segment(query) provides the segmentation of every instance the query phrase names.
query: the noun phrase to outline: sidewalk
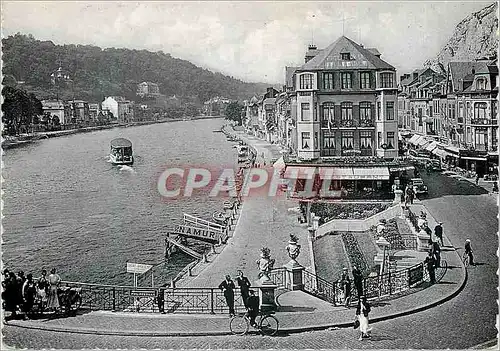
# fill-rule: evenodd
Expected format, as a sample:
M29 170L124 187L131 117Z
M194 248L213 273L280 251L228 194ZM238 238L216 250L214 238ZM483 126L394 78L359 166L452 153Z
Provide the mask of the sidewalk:
M298 224L294 215L287 211L287 207L292 207L294 203L284 198L257 197L245 199L242 212L233 236L222 252L214 256L211 262L194 271L194 275L184 282L190 286L217 286L226 274L235 274L236 269L242 269L252 282L256 278L257 268L255 262L262 246L268 246L271 250L271 256L276 259L275 267L279 267L289 261L285 248L290 232L298 235L302 248L298 261L306 267L311 264L307 246L307 231ZM133 336L182 336L225 335L230 334L229 319L226 315L194 314L163 314L97 311L66 318L43 319L28 321L18 320L8 321L7 324L24 328L76 333ZM463 288L466 282L467 274L458 254L453 248L449 247L442 252L442 259L448 263L448 269L441 281L433 285L425 283L400 295L372 301L371 323L414 313L442 304L457 295ZM279 322L279 328L282 333L290 333L321 329L351 327L355 316L355 308L338 307L300 291L289 291L277 296L278 310L275 315ZM279 156L279 147L253 137L247 137L238 132L238 136L256 149L260 158L263 152L266 163ZM412 210L417 213L421 210L428 211L419 203L412 206ZM435 220L428 214L429 225L434 225ZM445 245L450 243L445 238Z

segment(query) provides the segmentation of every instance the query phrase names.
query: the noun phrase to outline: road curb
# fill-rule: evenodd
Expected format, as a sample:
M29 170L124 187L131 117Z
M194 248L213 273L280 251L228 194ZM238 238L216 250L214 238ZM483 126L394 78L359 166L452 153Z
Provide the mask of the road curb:
M44 331L79 334L105 335L120 336L174 337L218 336L231 335L229 329L217 331L202 331L198 332L194 331L151 332L147 331L128 331L106 330L98 330L82 328L74 328L33 325L24 325L16 323L6 322L5 325L28 329ZM462 278L458 288L451 293L438 300L410 309L395 313L391 313L370 319L371 324L409 315L423 311L437 306L450 300L459 294L465 286L467 281L467 270L461 263ZM345 322L312 325L301 327L290 327L280 329L279 334L287 334L321 330L333 328L346 328L353 327L353 321ZM257 334L257 331L250 331L249 334ZM458 252L455 253L459 259Z

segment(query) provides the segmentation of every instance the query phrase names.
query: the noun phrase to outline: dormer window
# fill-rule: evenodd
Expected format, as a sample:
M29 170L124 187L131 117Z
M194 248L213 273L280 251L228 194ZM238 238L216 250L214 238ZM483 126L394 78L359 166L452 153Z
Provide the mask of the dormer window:
M341 53L341 60L347 61L351 60L351 58L350 53Z
M486 80L483 78L478 78L476 81L476 90L486 90Z

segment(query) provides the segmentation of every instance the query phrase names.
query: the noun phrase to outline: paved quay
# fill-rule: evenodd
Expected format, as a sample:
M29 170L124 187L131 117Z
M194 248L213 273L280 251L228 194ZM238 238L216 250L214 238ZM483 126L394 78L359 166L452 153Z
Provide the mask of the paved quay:
M307 248L307 231L297 223L296 216L288 211L289 206L295 206L292 200L265 198L250 198L245 200L240 218L232 237L223 251L213 257L211 262L193 272L194 276L185 281L188 286L217 286L226 273L235 274L236 269L244 269L251 281L256 279L257 269L255 262L262 246L271 247L271 254L276 260L275 268L289 261L284 247L291 232L298 234L302 249L298 261L307 268L311 264ZM91 334L96 335L173 337L178 336L229 335L229 318L225 315L189 314L116 313L104 311L97 311L66 318L48 318L29 321L15 320L7 322L7 326L43 331L67 332L75 334ZM373 301L373 308L370 317L371 323L379 322L429 309L450 300L462 290L467 280L467 272L463 267L458 253L451 247L441 255L448 264L448 269L442 279L436 284L430 286L426 283L401 295ZM276 314L282 333L293 333L330 328L345 328L352 327L355 309L334 306L300 291L282 293L276 297L280 308ZM241 138L265 155L261 162L270 162L280 152L277 147L252 137L244 137L239 133ZM423 204L414 204L414 212L424 209Z

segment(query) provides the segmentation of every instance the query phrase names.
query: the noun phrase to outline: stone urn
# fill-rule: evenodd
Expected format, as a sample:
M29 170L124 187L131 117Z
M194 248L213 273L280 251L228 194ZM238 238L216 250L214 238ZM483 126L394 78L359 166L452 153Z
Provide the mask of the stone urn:
M288 254L291 259L291 262L297 263L296 259L297 259L298 255L299 257L301 245L298 244L298 239L294 234L290 234L290 239L286 248Z

